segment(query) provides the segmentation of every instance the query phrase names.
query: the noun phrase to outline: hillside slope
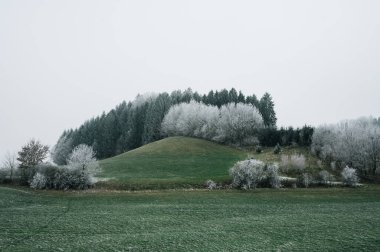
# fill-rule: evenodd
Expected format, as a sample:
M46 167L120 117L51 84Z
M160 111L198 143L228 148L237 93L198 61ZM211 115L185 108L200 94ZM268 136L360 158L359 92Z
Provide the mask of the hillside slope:
M112 185L116 187L129 188L172 188L177 187L202 185L206 180L211 179L218 181L228 180L228 169L237 161L247 158L247 153L233 148L221 145L208 141L199 139L184 137L170 137L141 147L114 157L100 161L102 172L101 177L109 179L106 183L108 186Z

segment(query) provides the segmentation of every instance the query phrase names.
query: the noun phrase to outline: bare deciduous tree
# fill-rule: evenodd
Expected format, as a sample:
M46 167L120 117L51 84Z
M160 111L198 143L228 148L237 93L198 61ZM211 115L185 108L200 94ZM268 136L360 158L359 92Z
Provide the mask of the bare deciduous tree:
M7 170L9 173L9 177L11 181L13 181L14 175L17 169L18 165L16 159L16 154L9 152L7 152L4 158L3 163L3 168Z

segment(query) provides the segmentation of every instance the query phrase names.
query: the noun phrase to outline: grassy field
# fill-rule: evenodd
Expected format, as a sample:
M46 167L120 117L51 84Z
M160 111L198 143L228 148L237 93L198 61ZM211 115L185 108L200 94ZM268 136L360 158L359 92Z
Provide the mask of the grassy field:
M18 187L12 188L0 187L0 251L167 251L328 251L378 251L380 246L380 186L372 186L356 189L342 188L292 189L260 189L253 191L187 191L183 190L175 191L128 192L90 191L75 192L35 191Z
M117 156L107 159L101 161L101 166L103 170L101 177L112 179L106 184L119 188L127 189L136 188L164 188L185 187L198 186L202 185L209 179L220 181L228 180L228 170L235 162L246 158L248 154L246 152L200 139L183 137L170 137L144 146Z

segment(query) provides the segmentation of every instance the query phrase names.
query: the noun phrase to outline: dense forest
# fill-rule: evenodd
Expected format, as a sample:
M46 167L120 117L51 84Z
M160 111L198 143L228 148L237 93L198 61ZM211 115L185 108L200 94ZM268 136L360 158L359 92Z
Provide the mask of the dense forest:
M313 129L310 127L305 127L301 129L276 129L276 122L277 120L272 97L269 93L265 93L259 100L255 94L247 96L233 88L229 91L225 89L218 91L211 90L208 94L201 95L197 92L193 92L190 88L184 91L178 90L174 91L170 94L166 93L138 95L133 102L123 102L107 113L103 112L100 116L90 119L76 129L70 129L63 132L52 151L52 157L54 162L58 164L65 164L68 156L75 147L81 144L92 146L98 159L107 158L139 147L145 144L161 139L169 134L162 131L161 126L165 116L172 107L183 103L188 104L192 102L205 105L207 107L214 107L222 111L227 111L224 107L230 104L242 104L249 105L253 110L258 112L262 121L262 126L256 131L255 136L258 139L257 144L268 146L273 146L277 144L288 145L295 143L303 145L310 145ZM227 140L218 142L231 143L237 142L230 139L223 138Z

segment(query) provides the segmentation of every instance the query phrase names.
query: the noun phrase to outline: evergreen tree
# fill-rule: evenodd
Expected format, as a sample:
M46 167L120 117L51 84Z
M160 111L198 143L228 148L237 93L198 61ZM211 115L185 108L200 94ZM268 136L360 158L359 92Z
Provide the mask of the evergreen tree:
M232 102L236 104L238 101L238 96L237 92L233 87L229 92L229 100L230 104Z
M266 92L260 100L259 105L259 109L264 121L265 126L270 127L275 127L276 125L277 117L276 119L276 114L274 110L274 103L270 94Z
M238 100L239 103L246 103L245 98L245 97L241 91L239 91Z
M254 95L248 96L246 98L246 102L247 104L251 104L257 108L260 109L259 104L259 102L256 96L257 95L252 94Z
M206 104L211 105L217 105L216 102L215 95L213 90L212 90L208 93L207 97L207 101Z
M225 105L231 102L230 100L229 93L227 90L228 89L224 89L220 91L219 94L219 99L221 107L223 105Z

